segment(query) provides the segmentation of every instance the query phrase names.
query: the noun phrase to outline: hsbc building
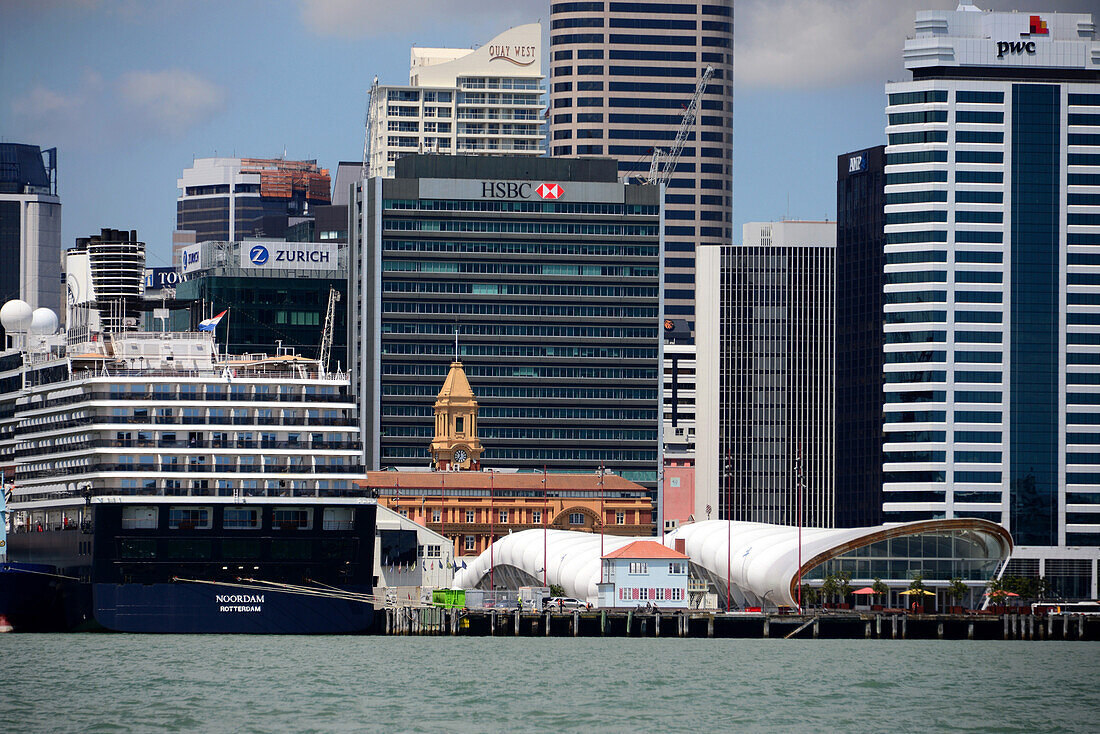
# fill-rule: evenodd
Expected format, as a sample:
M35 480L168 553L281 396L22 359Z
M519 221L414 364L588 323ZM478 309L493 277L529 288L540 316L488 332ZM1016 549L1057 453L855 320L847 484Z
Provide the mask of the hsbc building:
M483 466L496 469L592 471L603 467L654 488L659 458L661 323L661 203L656 187L620 184L614 160L412 155L398 160L393 179L370 178L356 184L350 218L349 336L364 425L366 462L371 469L426 467L434 427L432 404L457 353L480 403L479 431L484 447Z

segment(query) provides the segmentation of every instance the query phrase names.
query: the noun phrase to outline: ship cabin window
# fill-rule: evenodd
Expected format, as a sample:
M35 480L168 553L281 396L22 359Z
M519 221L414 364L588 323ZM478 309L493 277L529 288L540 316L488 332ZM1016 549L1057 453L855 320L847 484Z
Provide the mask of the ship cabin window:
M251 507L227 507L223 509L223 528L227 530L260 529L262 524L261 519L261 512L259 508Z
M354 529L354 512L353 508L325 508L323 512L323 530L350 530Z
M121 524L121 528L125 530L132 529L155 529L158 527L157 520L157 508L154 506L135 506L124 506L122 509Z
M196 530L209 529L213 526L211 520L212 514L212 507L171 506L169 510L169 529Z
M273 511L272 529L291 529L310 530L312 527L312 513L310 508L296 507L277 507Z

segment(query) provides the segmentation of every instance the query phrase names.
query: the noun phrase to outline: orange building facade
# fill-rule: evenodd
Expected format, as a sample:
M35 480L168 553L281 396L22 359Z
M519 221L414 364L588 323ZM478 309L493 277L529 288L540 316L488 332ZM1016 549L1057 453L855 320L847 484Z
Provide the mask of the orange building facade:
M370 471L362 486L378 496L378 501L401 515L444 535L455 543L455 556L475 556L487 549L493 540L509 533L536 528L563 529L628 536L653 535L653 502L644 487L615 475L577 474L541 474L506 472L438 472Z
M434 471L371 471L360 485L378 498L380 503L419 524L446 536L455 544L455 556L478 556L496 539L511 532L544 527L631 536L654 534L653 503L645 487L613 474L547 474L482 470L479 462L483 449L477 434L478 405L460 362L454 361L434 406L435 428L430 450Z

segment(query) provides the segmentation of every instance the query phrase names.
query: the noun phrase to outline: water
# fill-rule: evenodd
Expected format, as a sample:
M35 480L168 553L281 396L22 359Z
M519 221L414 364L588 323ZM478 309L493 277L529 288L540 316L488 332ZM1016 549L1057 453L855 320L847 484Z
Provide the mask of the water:
M1100 726L1100 643L864 640L736 640L165 636L80 634L72 635L0 635L0 731L36 732L199 731L557 732L748 731L823 732L844 728L850 731L1096 732Z

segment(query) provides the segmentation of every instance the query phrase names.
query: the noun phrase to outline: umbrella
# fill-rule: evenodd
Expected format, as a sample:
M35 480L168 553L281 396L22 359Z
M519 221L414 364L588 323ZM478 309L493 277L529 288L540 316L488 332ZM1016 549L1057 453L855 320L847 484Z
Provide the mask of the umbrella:
M905 591L899 593L902 595L919 595L934 596L935 592L930 591L926 589L912 589Z
M873 588L869 587L864 587L851 592L852 594L857 595L874 595L878 593Z
M988 596L999 595L1007 597L1019 597L1019 594L1012 592L986 592L983 596Z

